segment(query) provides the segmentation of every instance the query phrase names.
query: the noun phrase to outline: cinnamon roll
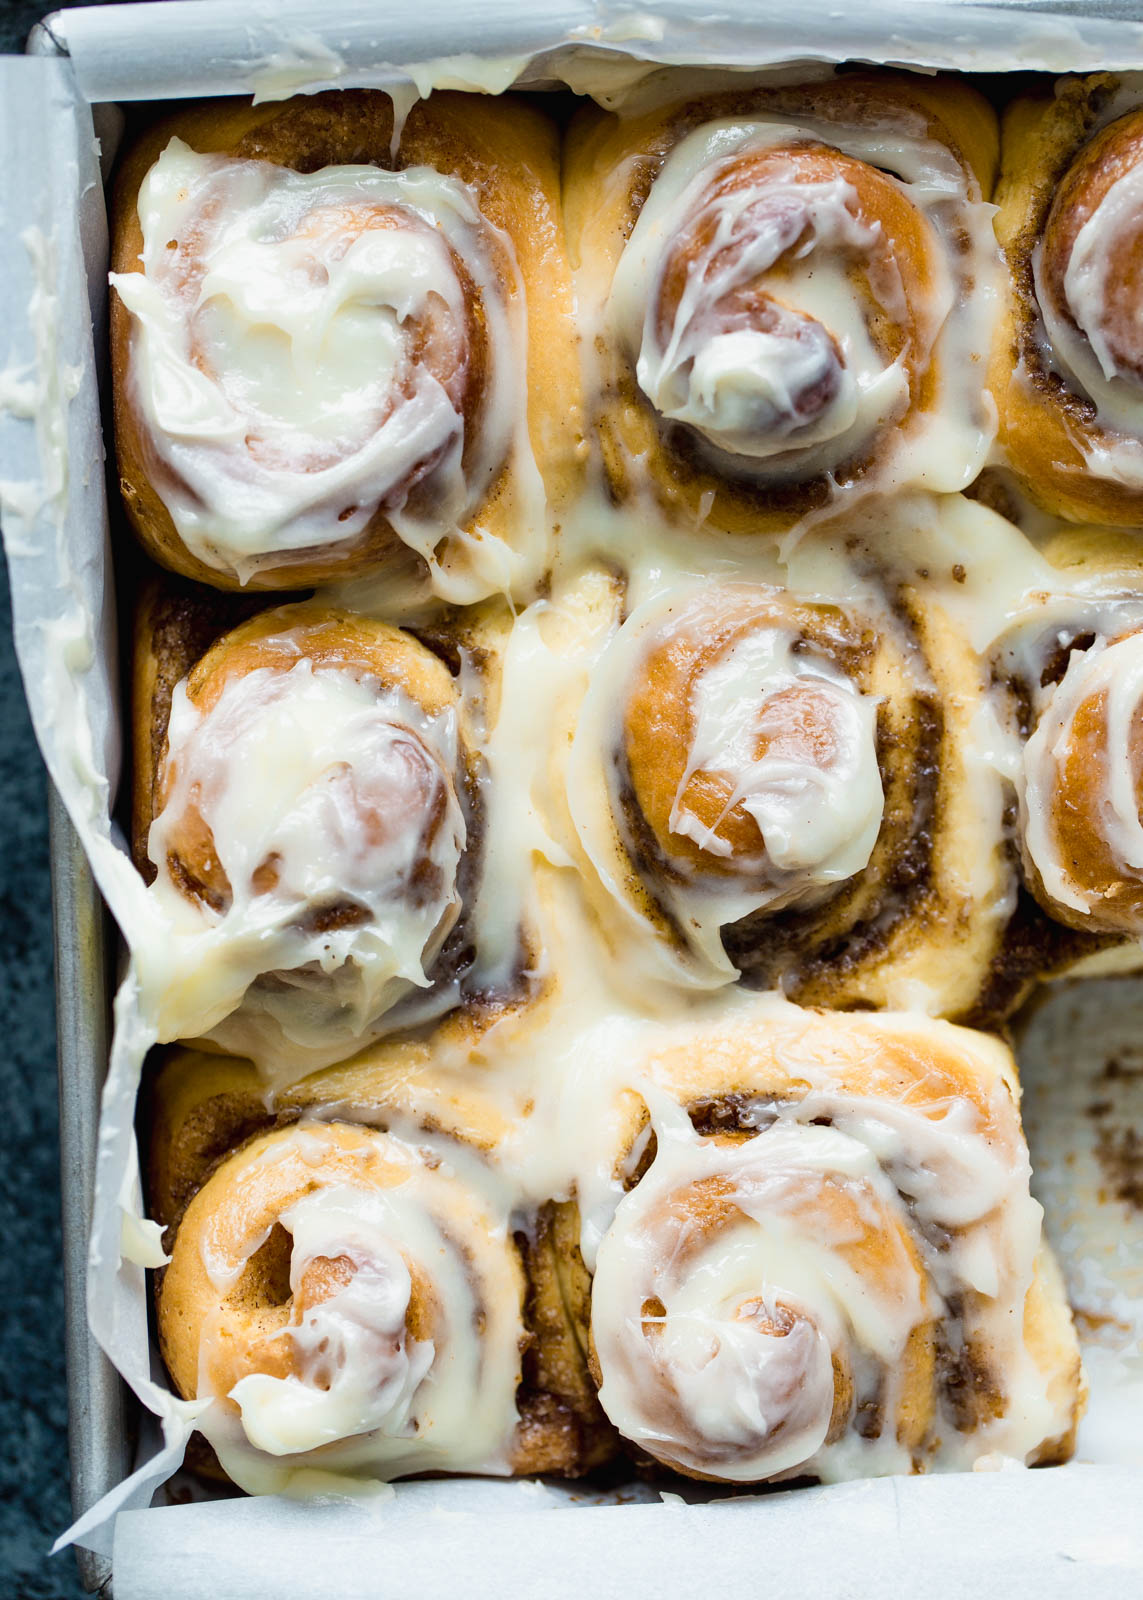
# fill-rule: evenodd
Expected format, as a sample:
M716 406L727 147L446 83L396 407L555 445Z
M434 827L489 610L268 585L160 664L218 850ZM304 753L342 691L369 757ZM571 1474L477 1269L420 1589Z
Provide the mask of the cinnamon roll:
M859 603L834 604L756 583L672 587L644 603L625 622L599 661L578 722L567 784L589 892L616 949L628 960L682 983L714 988L744 974L753 986L780 986L805 1004L911 1006L952 1016L971 1005L1002 926L1005 867L1000 780L969 781L969 731L986 686L964 639L901 591L892 605L868 586Z
M945 491L964 488L984 463L994 426L977 371L989 348L997 268L987 207L995 159L995 118L973 91L943 79L930 83L886 73L848 76L804 86L769 86L681 101L639 116L582 113L569 136L564 195L580 300L591 326L596 362L588 390L609 487L616 499L629 500L647 484L662 504L687 518L739 532L786 531L806 515L856 491L910 482Z
M451 1273L450 1253L475 1275L490 1244L472 1236L489 1195L497 1207L496 1272L489 1275L493 1320L514 1313L522 1323L516 1335L519 1370L510 1440L495 1470L579 1475L615 1454L615 1437L598 1404L582 1352L570 1358L540 1263L550 1232L549 1207L537 1214L518 1202L501 1151L513 1128L512 1118L464 1072L450 1073L442 1064L466 1026L454 1018L443 1021L430 1038L384 1041L348 1064L315 1074L268 1099L251 1063L181 1048L168 1052L148 1090L151 1134L148 1189L150 1214L174 1233L174 1260L183 1264L182 1274L164 1278L161 1301L176 1380L192 1395L189 1373L204 1370L206 1342L214 1335L187 1314L187 1296L206 1296L209 1315L218 1311L210 1242L233 1215L232 1198L242 1192L255 1230L264 1218L253 1201L282 1205L286 1193L266 1168L294 1173L298 1153L321 1187L342 1182L346 1144L365 1173L390 1160L389 1139L427 1169L405 1192L411 1203L397 1239L415 1242L427 1225L415 1212L441 1213L434 1187L450 1197L440 1265ZM228 1317L256 1320L259 1334L288 1341L303 1312L297 1300L274 1313L263 1301L271 1268L266 1262L226 1300ZM240 1349L251 1370L275 1375L260 1342L245 1341ZM286 1251L292 1278L303 1280L307 1269L277 1229L279 1275ZM455 1304L436 1307L448 1330L463 1336L467 1319L457 1315ZM382 1455L357 1462L362 1470L390 1475ZM449 1449L471 1447L455 1418ZM239 1438L232 1426L222 1423L223 1463L230 1470L225 1441ZM199 1340L199 1363L180 1353L191 1337ZM268 1391L292 1407L294 1391L271 1385ZM431 1245L420 1264L433 1276L437 1268ZM417 1314L414 1294L405 1320L411 1337ZM204 1262L216 1296L212 1302L200 1271ZM477 1221L457 1230L467 1205ZM476 1461L471 1470L494 1469L492 1461ZM427 1290L413 1271L414 1289Z
M1124 550L1103 530L1078 531L1048 547L1060 570L1062 591L1053 604L1048 627L1027 626L1028 637L1008 646L1008 659L1016 664L1023 739L1018 772L1021 847L1027 879L1039 902L1054 920L1106 942L1109 937L1139 942L1143 932L1143 607L1138 592L1138 554L1131 535Z
M997 635L982 647L993 680L982 728L989 757L1009 785L1013 849L1019 858L1024 885L1003 939L993 984L994 999L1009 991L999 1010L1007 1013L1043 977L1135 969L1143 959L1143 924L1133 907L1139 899L1137 856L1139 756L1135 749L1143 611L1139 546L1135 533L1070 527L1031 551L1005 582L1003 558L996 573L998 594L990 608L968 598L987 634L990 610Z
M162 989L161 1034L168 1039L209 1033L218 1045L255 1059L269 1075L309 1071L349 1054L371 1036L402 997L432 989L446 943L458 924L475 869L469 833L475 818L475 759L467 744L457 686L445 663L407 632L360 616L305 603L260 613L219 639L173 690L146 843L156 876L149 892L174 933L168 947L142 953L144 980Z
M386 1478L424 1470L511 1471L522 1327L523 1277L494 1184L454 1152L449 1163L396 1135L333 1123L297 1126L258 1138L219 1167L188 1208L179 1226L159 1294L159 1326L164 1356L180 1394L215 1402L198 1423L229 1476L243 1487L263 1492L282 1487L299 1466Z
M1074 651L1025 748L1021 790L1022 836L1026 867L1038 897L1054 917L1070 925L1097 932L1143 936L1143 630Z
M1073 520L1128 527L1143 523L1143 343L1136 314L1143 233L1139 220L1143 203L1143 92L1135 81L1104 73L1060 82L1052 96L1042 94L1015 101L1005 116L996 226L1011 275L1011 299L1004 337L997 344L992 377L1006 462L1029 495L1051 513Z
M1029 1168L1011 1056L996 1040L918 1018L813 1015L769 1000L751 1018L696 1028L650 1052L614 1170L624 1189L597 1247L589 1228L583 1239L593 1270L590 1337L602 1407L637 1452L689 1476L741 1483L796 1476L836 1479L900 1472L964 1468L993 1451L1028 1462L1066 1459L1082 1401L1078 1348L1058 1279L1040 1244L1040 1209L1028 1193Z
M543 569L547 505L559 506L574 473L578 401L567 267L561 248L556 131L540 113L507 98L434 93L397 126L389 97L373 91L339 91L277 104L210 103L164 122L129 153L116 192L112 318L117 447L124 504L148 552L173 570L220 587L290 588L412 565L447 599L469 602L495 592L527 591Z

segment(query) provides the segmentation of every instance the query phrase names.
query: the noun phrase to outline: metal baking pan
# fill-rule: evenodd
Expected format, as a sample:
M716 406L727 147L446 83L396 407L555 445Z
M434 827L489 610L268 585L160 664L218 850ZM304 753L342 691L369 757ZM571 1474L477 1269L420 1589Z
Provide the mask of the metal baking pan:
M101 1096L109 1058L117 933L96 884L79 838L55 787L48 781L49 851L53 914L66 1365L69 1412L69 1456L73 1515L78 1518L126 1477L131 1470L137 1406L131 1391L92 1336L86 1313L87 1246L94 1188ZM75 1553L84 1589L112 1600L111 1558L77 1546ZM66 51L43 22L33 29L26 48L29 55L66 55Z
M54 930L64 1286L72 1505L77 1518L126 1476L131 1467L132 1399L128 1388L89 1332L86 1311L86 1262L88 1229L94 1182L101 1091L107 1065L110 1036L111 986L115 933L74 828L53 787L49 794L50 852ZM77 1548L80 1575L86 1589L112 1600L110 1558Z
M96 1156L101 1092L107 1066L111 1026L111 1000L116 971L117 935L101 899L77 835L55 790L50 793L50 844L55 936L66 1333L73 1508L78 1517L121 1481L131 1469L138 1407L127 1386L90 1335L86 1311L86 1255ZM111 1559L82 1549L76 1552L84 1588L112 1600ZM50 17L34 30L27 49L37 55L67 55ZM1141 18L1138 0L1104 0L1098 15ZM1056 7L1062 14L1088 9L1086 4Z
M101 1094L109 1057L116 934L75 829L53 785L48 785L49 845L54 937L66 1366L69 1410L69 1455L73 1514L78 1518L130 1472L135 1405L130 1390L90 1333L86 1311L87 1244L94 1186ZM86 1590L112 1600L111 1558L76 1547L79 1575ZM28 54L57 55L66 53L42 23L33 30L28 42Z

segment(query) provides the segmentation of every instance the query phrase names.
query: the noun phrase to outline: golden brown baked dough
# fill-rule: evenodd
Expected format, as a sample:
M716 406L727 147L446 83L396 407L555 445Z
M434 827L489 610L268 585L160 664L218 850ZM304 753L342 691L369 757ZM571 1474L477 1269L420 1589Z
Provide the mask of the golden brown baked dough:
M165 1360L180 1391L187 1397L213 1396L224 1427L213 1441L227 1470L258 1474L258 1449L271 1456L273 1473L299 1464L374 1468L380 1476L417 1467L479 1466L482 1451L511 1453L524 1289L519 1259L475 1173L459 1174L393 1135L332 1122L270 1132L228 1159L192 1201L180 1224L159 1292L159 1329Z
M306 603L262 612L223 637L196 664L185 681L185 698L202 719L209 717L230 683L254 673L286 674L304 659L314 672L332 669L375 684L381 689L397 689L432 718L457 704L456 688L445 664L406 632L361 616ZM182 892L222 912L234 898L213 836L196 803L197 787L191 782L185 810L169 820L165 866ZM443 821L444 807L439 792L442 780L456 782L456 775L437 773L427 752L410 730L404 747L406 758L401 786L371 798L354 785L352 795L366 833L390 827L394 806L419 808L424 814L426 854L431 848L431 831ZM167 747L157 773L156 812L165 811L188 781ZM254 882L271 888L275 871L272 860L256 864ZM349 903L323 907L326 918L356 914L357 908Z
M1065 713L1054 773L1044 794L1034 796L1048 811L1047 827L1056 852L1065 864L1068 877L1087 903L1084 910L1058 902L1046 888L1043 875L1031 859L1027 864L1037 894L1057 919L1087 930L1138 935L1143 929L1143 868L1118 853L1109 835L1108 792L1112 782L1112 748L1116 742L1112 722L1113 678L1125 649L1132 654L1140 636L1135 632L1109 642L1105 656L1097 657L1104 670L1085 686L1076 683L1072 701ZM1143 805L1143 711L1136 705L1126 734L1131 768L1128 777L1136 824Z
M1114 942L1136 945L1143 930L1143 798L1140 788L1143 771L1143 560L1136 535L1096 527L1063 530L1044 547L1064 594L1049 627L1016 656L1023 674L1009 685L1020 708L1026 739L1020 791L1020 840L1025 875L1032 892L1052 920L1081 935L1076 947L1089 955Z
M285 1127L303 1118L332 1117L384 1129L396 1119L427 1133L447 1133L472 1149L491 1154L511 1125L468 1073L444 1066L453 1057L465 1061L465 1050L481 1036L481 1020L467 1013L453 1013L423 1035L380 1040L348 1062L314 1073L267 1096L265 1087L250 1061L179 1045L166 1048L150 1073L147 1088L149 1139L147 1177L149 1211L166 1229L173 1225L222 1159L254 1136Z
M1137 302L1143 234L1128 208L1112 216L1111 189L1138 169L1143 153L1143 112L1132 106L1117 74L1101 73L1059 82L1053 92L1041 91L1014 101L1004 114L996 231L1006 257L1011 281L1009 306L992 365L991 386L999 408L1000 438L1008 464L1027 493L1050 513L1076 521L1130 528L1143 523L1143 358L1133 306ZM1103 396L1112 397L1119 415L1109 413Z
M266 163L309 174L325 168L366 164L400 172L424 166L469 186L488 226L497 290L512 298L512 273L518 271L526 300L527 434L549 504L561 506L576 475L579 405L570 295L558 198L558 154L555 128L543 114L513 98L437 92L411 109L392 157L393 111L388 95L353 89L257 106L227 100L205 103L164 120L130 148L119 170L115 191L113 265L117 273L137 272L143 241L136 201L146 175L173 138L198 153ZM146 424L131 397L132 318L119 295L113 295L111 341L120 486L131 522L150 554L170 569L214 586L284 589L356 576L410 557L381 504L355 536L314 549L268 550L255 571L238 574L222 555L208 563L188 549L176 528L164 497L164 470L148 440ZM478 286L454 253L453 263L469 313L459 355L451 347L458 330L449 324L423 327L412 342L410 361L424 361L444 386L464 424L465 469L486 471L476 446L486 422L489 318ZM513 447L482 486L476 507L482 538L502 537L511 549L522 519L535 513L521 496L524 475L535 470ZM395 208L322 222L325 233L333 228L332 259L365 227L415 231L426 225L413 213ZM406 489L415 510L419 494L431 512L431 464L421 463ZM194 237L174 241L173 258L195 276Z
M403 628L311 602L259 611L214 642L173 688L169 679L199 647L210 616L156 611L136 668L140 739L135 801L137 848L145 847L156 874L151 893L189 936L206 940L181 980L186 1000L164 1037L210 1036L223 1048L255 1057L269 1076L298 1075L344 1057L377 1033L395 1004L419 986L438 1010L456 1003L455 984L473 961L466 915L478 880L481 845L478 769L452 671L440 657ZM194 997L198 971L216 961L207 1008Z
M766 630L790 632L802 657L817 657L826 668L846 675L863 694L873 695L875 636L838 607L798 603L786 593L745 586L715 589L672 617L662 636L650 644L623 714L623 750L633 801L667 870L734 876L753 867L764 879L775 874L757 818L749 811L735 772L693 763L697 730L696 687L703 676L749 634ZM765 697L746 756L750 764L786 759L825 771L842 757L845 734L832 679L807 675ZM697 836L672 829L675 806L696 820Z
M257 596L231 596L163 574L152 574L144 580L137 596L131 633L131 853L136 866L148 882L154 878L154 867L147 855L147 836L156 811L156 781L162 759L174 690L214 643L231 628L274 601Z

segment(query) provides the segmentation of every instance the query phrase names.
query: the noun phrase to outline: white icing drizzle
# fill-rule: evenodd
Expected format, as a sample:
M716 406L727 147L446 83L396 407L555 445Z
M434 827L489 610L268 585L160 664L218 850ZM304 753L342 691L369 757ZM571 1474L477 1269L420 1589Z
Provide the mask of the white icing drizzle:
M1130 556L1110 561L1103 554L1068 549L1072 534L1063 535L1063 550L1041 549L1009 523L976 503L953 497L938 503L937 516L911 517L891 520L878 548L886 572L913 573L923 564L926 596L953 619L982 661L993 667L993 686L976 713L967 754L984 802L991 775L1020 806L1020 838L1049 895L1059 905L1084 914L1096 908L1062 863L1049 814L1061 758L1079 702L1105 685L1117 727L1108 745L1109 799L1103 810L1108 834L1128 879L1137 876L1137 810L1131 797L1130 718L1141 697L1134 638L1143 627L1143 603ZM1071 652L1064 680L1043 684L1043 669L1061 652ZM1014 683L1029 700L1034 730L1030 739L1008 687ZM963 577L950 583L946 575L955 563ZM1095 637L1089 648L1072 649L1087 634ZM918 561L917 539L923 537L924 556Z
M649 1172L623 1201L599 1250L593 1287L592 1333L603 1378L600 1402L623 1435L686 1468L744 1482L771 1476L811 1461L825 1443L835 1393L831 1357L853 1325L887 1366L901 1358L908 1331L922 1316L925 1303L903 1260L883 1295L836 1257L837 1246L851 1242L852 1216L838 1232L820 1205L821 1189L830 1179L888 1200L888 1187L866 1151L828 1128L768 1132L763 1153L752 1140L731 1150L678 1133L678 1147L669 1139ZM691 1226L669 1198L709 1179L716 1179L744 1220L721 1230L696 1259L689 1250ZM694 1429L695 1443L657 1420L653 1407L655 1378L675 1390L681 1418ZM638 1298L651 1296L662 1305L660 1338L648 1340ZM793 1316L793 1327L772 1331L783 1310ZM667 1206L667 1222L655 1214ZM817 1225L806 1227L807 1210Z
M811 900L867 866L882 821L883 795L876 748L877 697L865 695L819 651L794 648L794 634L764 618L699 676L692 707L696 726L688 760L669 819L672 831L697 843L712 859L712 869L729 854L726 846L687 809L684 798L687 783L696 771L727 772L736 780L727 810L741 799L758 824L767 848L762 858L733 863L736 872L688 873L655 886L655 895L669 907L683 942L651 933L642 905L631 900L616 749L626 696L648 650L667 635L677 614L698 629L687 608L702 591L684 582L656 592L627 619L595 666L577 725L567 777L569 807L581 846L623 922L636 929L649 967L691 986L720 987L738 976L721 945L721 929L757 910ZM778 694L812 686L815 726L828 726L832 761L824 768L808 756L797 734L784 738ZM770 726L776 736L759 760L754 745Z
M1025 845L1046 889L1056 902L1085 914L1098 908L1098 898L1071 877L1052 824L1062 765L1067 756L1073 722L1081 704L1102 693L1106 698L1107 738L1103 770L1098 775L1103 796L1100 806L1101 832L1124 878L1134 881L1143 877L1143 828L1139 800L1140 761L1134 749L1143 702L1143 633L1136 633L1110 644L1100 639L1087 650L1073 652L1061 683L1055 688L1025 748L1020 796Z
M247 1436L255 1447L279 1457L363 1433L377 1431L399 1437L411 1434L414 1402L435 1358L433 1341L406 1338L406 1321L412 1288L409 1268L390 1236L398 1219L405 1233L429 1233L424 1216L394 1218L392 1196L340 1186L316 1191L281 1214L280 1222L293 1238L289 1283L296 1300L314 1258L347 1258L353 1266L348 1282L330 1297L305 1310L299 1323L283 1331L294 1352L300 1375L278 1378L256 1372L241 1379L229 1393L239 1407Z
M1077 331L1043 289L1041 244L1034 246L1031 259L1036 298L1043 326L1038 330L1047 359L1096 405L1097 436L1087 428L1071 430L1091 472L1135 488L1143 482L1143 417L1140 384L1118 371L1106 332L1106 291L1114 286L1112 259L1119 237L1128 249L1138 224L1141 174L1135 166L1114 182L1079 230L1064 275L1064 295ZM1100 107L1087 103L1092 139L1122 117L1139 110L1143 102L1143 73L1118 72L1114 86L1101 82ZM1016 381L1029 382L1023 358L1015 374Z
M740 802L760 827L767 859L782 872L793 872L813 886L846 879L866 867L882 821L883 795L876 750L877 698L861 694L850 679L802 648L793 632L775 628L760 628L742 638L698 678L691 708L696 725L688 763L671 814L671 829L715 855L730 856L730 847L686 808L685 788L696 771L725 772L735 777L735 787L723 814ZM828 730L830 763L816 764L776 703L782 695L812 688L812 709L818 731ZM771 741L760 759L753 754L759 739L769 736Z
M449 707L432 717L400 690L345 670L316 667L303 656L288 671L260 668L230 680L209 712L200 714L179 684L172 701L167 759L174 781L150 832L149 851L159 873L152 891L176 932L169 949L159 952L167 1038L210 1032L221 1045L274 1067L285 1047L313 1068L349 1054L404 993L429 984L428 968L460 911L457 874L467 830L455 788L458 756L456 713ZM212 834L214 855L230 886L229 902L218 909L190 897L172 876L171 857L189 807L197 811ZM354 912L345 926L314 927L314 913L348 905Z
M138 204L144 242L141 273L114 274L111 281L132 316L129 387L158 468L158 486L181 539L204 564L245 581L283 562L352 541L381 510L402 540L428 562L436 594L467 603L525 578L544 528L542 491L526 430L524 293L510 240L481 216L474 193L459 181L422 166L395 173L368 166L332 167L307 175L265 162L198 154L174 138L144 179ZM478 406L479 438L467 439L459 399L468 359L465 292L458 261L480 297L488 342L488 390ZM520 552L480 528L480 503L497 473L510 460L523 497Z
M200 1424L230 1476L249 1492L276 1492L308 1465L385 1479L430 1470L505 1472L516 1421L522 1280L509 1235L509 1190L474 1153L446 1139L411 1142L393 1132L366 1136L385 1165L386 1182L323 1180L322 1165L329 1145L318 1126L302 1124L258 1159L271 1165L297 1152L313 1168L315 1185L276 1218L292 1236L290 1283L295 1296L315 1261L347 1258L347 1280L333 1294L299 1312L272 1339L288 1344L295 1370L284 1378L252 1370L228 1392L233 1407L214 1406ZM203 1256L223 1286L238 1276L265 1238L249 1238L225 1251L208 1233ZM208 1322L200 1349L199 1397L213 1393L210 1376L216 1334ZM431 1337L412 1338L405 1324L413 1296L420 1298Z
M1110 346L1105 327L1111 286L1110 257L1123 234L1135 231L1143 199L1143 170L1133 167L1113 184L1076 236L1066 270L1064 287L1068 305L1087 342L1105 380L1109 381L1119 374L1121 364Z
M739 158L819 142L884 169L918 209L931 246L927 266L932 274L912 340L916 365L941 362L941 400L892 440L877 485L923 483L939 491L963 488L984 465L995 421L972 376L988 349L999 298L999 263L988 214L970 177L947 149L925 138L919 119L855 128L809 118L795 125L761 113L747 120L714 120L686 136L667 156L638 217L608 290L606 327L631 353L640 386L661 416L696 429L722 470L772 481L816 476L862 456L876 436L893 427L908 403L908 381L900 359L887 360L870 338L867 301L847 273L853 256L872 253L869 284L880 314L901 323L909 314L900 272L882 239L881 225L855 216L856 191L842 179L797 183L792 165L764 185L736 187L703 203L704 192ZM682 231L700 215L706 231L665 338L658 325L657 298L667 253ZM959 262L965 237L971 246L973 294L962 294L949 262ZM742 311L741 296L755 294L760 284L773 291L766 318ZM768 284L766 275L780 260L782 269Z
M500 1187L498 1217L573 1194L581 1206L584 1260L592 1267L625 1205L612 1162L624 1121L615 1104L633 1090L652 1104L661 1153L628 1200L677 1158L683 1171L698 1140L646 1076L650 1055L693 1039L696 1053L705 1051L703 1028L735 1029L744 1040L769 1038L807 1017L775 996L745 993L726 975L670 958L631 914L624 934L604 949L589 907L583 853L599 818L610 815L599 752L613 743L615 701L649 636L632 617L617 630L625 598L660 620L694 590L700 573L771 585L783 579L772 550L623 516L588 498L568 532L550 594L506 624L475 749L486 761L485 823L490 859L481 884L478 940L487 943L491 971L507 969L522 919L534 925L537 993L475 1036L434 1032L426 1081L442 1093L479 1082L510 1126L489 1165ZM847 1185L869 1180L877 1196L910 1195L916 1217L957 1232L954 1252L929 1251L923 1229L912 1232L929 1280L922 1297L929 1316L967 1287L997 1302L988 1324L989 1360L1007 1387L1006 1415L974 1436L946 1432L932 1465L966 1465L994 1448L1019 1458L1067 1427L1069 1398L1049 1404L1044 1378L1023 1349L1019 1319L998 1309L1034 1253L1040 1215L1027 1197L1026 1162L978 1138L972 1107L954 1102L931 1119L909 1102L840 1096L827 1065L790 1046L806 1096L780 1113L785 1139L832 1134L830 1162L850 1161ZM871 517L863 549L863 523L851 524L846 542L814 536L800 541L785 570L790 590L807 601L842 601L874 616L868 553L889 581L914 581L923 566L930 598L951 609L983 653L1122 605L1103 580L1062 578L1009 524L970 502L917 500ZM821 1425L819 1335L797 1334L804 1350L743 1322L717 1368L731 1374L766 1337L787 1366L810 1373L795 1428L819 1473L835 1478L910 1468L909 1456L890 1436L870 1442L850 1430L829 1445L812 1442ZM753 1240L747 1231L735 1244L726 1305L760 1258L774 1264L770 1311L804 1308L830 1349L846 1345L851 1306L820 1310L814 1294L827 1269L816 1233L802 1269L799 1250ZM448 1470L504 1470L503 1447L469 1436L462 1397L441 1426L473 1447L464 1457L387 1456L380 1467L371 1451L376 1428L335 1446L337 1471L390 1476L443 1464ZM253 1450L237 1416L219 1420L212 1409L207 1426L237 1481L254 1490L277 1489L297 1461ZM752 1401L732 1379L712 1376L712 1391L696 1376L690 1402L734 1437L749 1432ZM700 1302L698 1282L679 1290L686 1348L721 1312ZM869 1315L880 1317L879 1349L895 1348L902 1334L873 1296ZM202 971L203 995L216 995L230 968L222 956ZM855 1380L870 1386L881 1356L851 1355ZM458 1144L437 1147L447 1166L467 1175L470 1166ZM979 814L982 835L1000 826L991 788ZM783 1211L773 1223L759 1201L767 1241L794 1226ZM771 1108L758 1106L757 1162L762 1163ZM285 1056L296 1078L309 1062L305 1051L291 1045ZM600 546L622 566L623 576L590 560ZM788 665L786 636L779 631L770 664ZM921 1020L881 1017L878 1027L928 1027ZM363 1416L349 1388L339 1417ZM283 1427L273 1402L261 1415L268 1429ZM720 1394L733 1393L730 1420L719 1421ZM809 1159L787 1165L826 1182ZM820 683L830 686L832 666L814 661ZM620 638L632 640L630 661L614 650ZM949 577L954 561L966 564L965 582ZM829 1117L833 1130L805 1127L816 1117ZM994 737L1020 754L1005 726ZM611 878L617 905L626 906L619 878ZM776 1188L763 1165L756 1182Z

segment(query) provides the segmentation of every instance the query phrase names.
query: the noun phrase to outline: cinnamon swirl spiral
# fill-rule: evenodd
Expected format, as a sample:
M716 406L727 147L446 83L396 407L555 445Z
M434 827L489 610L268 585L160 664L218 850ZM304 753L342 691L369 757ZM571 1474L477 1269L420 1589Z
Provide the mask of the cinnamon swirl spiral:
M981 199L991 185L995 135L989 110L965 89L945 83L924 86L888 74L844 78L804 87L758 89L683 102L632 119L582 115L568 153L565 201L582 300L597 319L596 421L611 493L627 499L647 483L666 506L734 532L782 531L841 494L904 481L960 490L977 474L990 442L991 417L966 378L989 347L994 245Z
M597 665L577 725L566 785L590 894L616 949L642 970L709 989L744 974L754 986L779 985L803 1003L921 1006L951 1016L971 1005L998 933L1004 868L1000 782L966 792L969 726L985 687L962 639L900 595L892 606L868 588L857 603L833 604L759 583L671 587L643 604L623 624Z
M148 1185L150 1214L175 1233L175 1258L183 1270L164 1279L161 1306L173 1374L193 1394L192 1374L211 1364L213 1390L223 1394L233 1373L200 1359L196 1369L185 1343L198 1337L200 1351L238 1350L244 1369L279 1377L272 1364L274 1341L289 1343L303 1313L297 1297L276 1307L266 1302L275 1271L281 1276L289 1244L279 1228L272 1231L276 1248L258 1256L219 1312L217 1301L206 1317L228 1318L239 1330L229 1342L211 1334L197 1297L207 1293L199 1267L211 1268L210 1242L220 1229L238 1229L233 1197L245 1193L250 1228L260 1226L267 1206L285 1205L292 1180L308 1163L322 1188L343 1184L347 1162L365 1176L409 1159L415 1163L403 1218L393 1212L385 1228L400 1222L399 1249L422 1238L434 1215L443 1217L439 1263L431 1240L413 1276L405 1334L412 1339L427 1303L448 1336L466 1339L467 1318L425 1279L460 1266L499 1297L489 1324L481 1307L475 1314L476 1339L514 1313L522 1323L516 1338L519 1373L510 1443L501 1455L500 1470L580 1475L615 1455L615 1436L601 1413L582 1353L569 1357L559 1305L553 1304L539 1261L552 1232L549 1211L522 1206L501 1159L513 1122L466 1070L450 1073L443 1063L457 1049L465 1024L451 1016L427 1037L384 1040L347 1063L286 1087L268 1103L264 1085L249 1062L177 1047L165 1053L147 1090L151 1127ZM443 1426L450 1448L481 1450L450 1413ZM298 1255L299 1237L294 1230L289 1272L305 1287L307 1267ZM498 1220L486 1240L474 1236L490 1204ZM291 1406L294 1390L271 1384L261 1386ZM446 1385L453 1357L437 1346ZM362 1350L376 1382L378 1351ZM427 1399L443 1385L426 1373ZM440 1428L426 1437L426 1467ZM494 1243L494 1271L481 1264ZM373 1455L355 1465L373 1472ZM235 1428L225 1425L223 1438L238 1439ZM495 1469L491 1458L472 1469Z
M987 702L985 750L1010 787L1009 816L1024 883L999 951L994 988L998 1014L1006 1015L1046 976L1134 970L1140 963L1143 903L1139 789L1143 748L1139 743L1143 624L1138 537L1133 531L1068 527L1034 550L1015 547L997 564L995 606L977 609L993 682ZM1012 554L1020 562L1004 576Z
M603 1409L637 1451L689 1476L741 1483L808 1475L824 1479L965 1467L992 1450L1033 1462L1067 1456L1079 1408L1079 1357L1065 1299L1040 1246L1040 1207L1031 1199L1012 1060L994 1040L919 1018L811 1016L773 1002L752 1019L695 1033L651 1053L638 1112L616 1166L627 1186L594 1255L590 1341Z
M471 881L472 758L464 742L457 689L446 665L412 636L383 623L307 603L261 613L217 641L173 693L147 845L157 875L150 891L175 932L172 947L150 953L163 991L165 1038L209 1033L220 1046L254 1058L270 1074L311 1070L348 1054L368 1038L400 998L432 984L435 963L461 912L465 884Z
M569 474L577 405L566 270L558 243L555 134L542 117L519 104L442 94L418 105L397 133L388 96L359 90L257 108L211 105L168 121L134 151L120 180L115 251L113 343L120 475L128 512L148 551L175 570L214 585L280 589L349 578L396 565L410 551L437 594L462 602L531 586L542 567L546 500L557 505Z
M1037 897L1055 919L1085 931L1139 937L1143 936L1143 633L1138 631L1072 651L1062 679L1052 690L1025 747L1020 795L1025 866Z
M1027 492L1051 513L1074 520L1128 527L1143 521L1143 350L1136 313L1143 256L1143 116L1138 89L1109 73L1061 82L1053 98L1037 96L1015 102L1005 117L996 227L1011 272L1012 292L1005 337L997 346L992 380L1000 413L1000 437L1010 467Z
M524 1285L502 1204L488 1173L453 1149L448 1162L392 1133L330 1123L301 1125L257 1138L222 1164L191 1202L179 1225L159 1296L159 1327L165 1358L181 1394L215 1402L199 1423L229 1476L258 1493L282 1487L299 1466L388 1478L423 1470L510 1471L515 1426Z

